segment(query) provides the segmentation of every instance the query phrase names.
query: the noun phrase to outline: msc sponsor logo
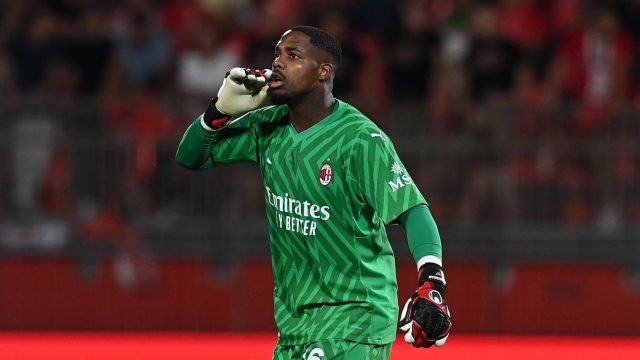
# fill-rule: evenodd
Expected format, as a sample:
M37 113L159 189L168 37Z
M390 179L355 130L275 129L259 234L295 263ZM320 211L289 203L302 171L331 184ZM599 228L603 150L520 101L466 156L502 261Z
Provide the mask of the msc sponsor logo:
M394 192L403 187L407 185L414 184L410 176L404 173L404 169L397 162L392 165L391 170L397 176L394 181L389 181L388 183L391 188L392 192Z
M392 191L394 192L403 187L407 185L413 184L413 182L410 176L406 175L401 175L403 176L398 177L393 181L389 181L388 183L391 188Z

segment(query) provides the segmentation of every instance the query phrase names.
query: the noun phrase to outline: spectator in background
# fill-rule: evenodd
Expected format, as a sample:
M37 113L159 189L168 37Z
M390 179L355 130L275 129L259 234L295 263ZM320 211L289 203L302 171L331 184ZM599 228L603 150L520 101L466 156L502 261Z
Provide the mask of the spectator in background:
M470 49L466 61L466 70L469 83L469 104L463 126L466 142L474 159L464 167L466 183L463 184L463 195L460 206L459 217L464 220L489 219L518 219L517 196L515 183L508 166L509 146L513 129L512 119L515 114L512 104L518 92L516 86L517 71L522 64L521 48L499 34L496 24L496 15L493 8L483 6L477 8L472 20Z
M512 41L527 50L534 51L546 40L547 34L547 26L544 15L534 0L501 0L497 7L497 14L496 18L499 31L502 36Z
M549 34L549 30L546 19L541 7L533 0L501 0L497 7L497 25L501 36L511 41L523 50L523 55L531 66L536 78L543 78L552 59L553 51L552 43L548 40Z
M172 58L172 45L170 39L159 29L155 27L149 15L142 12L135 12L130 15L130 23L124 37L120 37L117 42L119 63L122 71L122 77L124 81L124 87L129 90L137 90L151 77L157 74L165 74L170 66Z
M391 128L398 129L399 124L406 126L407 133L417 131L424 133L427 119L425 118L427 98L433 84L439 82L435 75L441 73L442 67L439 37L435 29L430 27L430 20L427 14L428 2L424 0L411 0L400 10L400 28L397 40L392 43L388 52L388 61L386 71L390 81L390 93L393 103L391 110Z
M396 32L397 24L399 17L398 13L403 6L403 2L399 2L391 0L354 0L353 3L355 19L355 22L360 29L374 36L384 42L394 41Z
M321 15L317 22L319 28L324 29L335 37L343 47L343 58L341 66L341 71L335 76L333 92L336 97L349 101L346 97L352 94L355 89L354 78L360 76L363 68L364 58L358 43L357 44L358 36L351 27L346 8L333 6L325 10L320 12Z
M44 10L38 10L27 14L24 20L24 26L17 28L15 33L12 34L8 44L7 54L17 89L23 93L30 93L38 89L45 79L49 66L53 60L60 57L61 53L61 45L56 36L56 19L48 12Z
M119 0L58 0L54 1L0 1L0 119L0 133L21 138L41 137L44 142L30 150L28 145L13 149L6 141L0 149L7 156L0 165L0 186L5 185L4 204L20 198L21 208L68 209L63 194L69 189L79 200L88 197L98 203L113 190L106 187L103 172L110 171L109 186L140 193L142 208L155 209L158 194L150 194L163 174L155 172L170 133L166 127L174 110L194 115L202 111L189 103L219 87L221 79L208 77L234 64L268 68L273 60L272 51L284 27L310 22L330 31L344 44L343 65L333 85L336 96L353 103L393 136L427 134L447 144L439 154L438 145L412 158L442 164L414 171L422 186L434 186L445 198L440 199L449 214L483 217L481 202L513 214L513 177L521 194L526 193L527 218L581 222L612 216L597 213L599 205L613 207L629 219L640 219L640 207L636 205L638 156L634 146L640 92L639 1L533 0L416 0L394 1L346 0L299 1L283 0ZM260 189L250 190L246 185L227 195L237 203L230 211L238 216L246 215L245 198L261 198ZM68 149L45 145L57 137L98 139L103 148L70 141ZM50 107L41 114L11 114L28 98ZM44 167L44 175L24 164L14 165L11 160L20 157ZM585 137L594 142L584 147L572 139ZM235 31L232 37L220 31L231 26L245 31ZM55 93L56 106L42 100ZM258 175L246 173L248 185ZM100 100L96 109L90 109L92 99ZM32 129L39 122L47 123L39 130ZM603 153L589 150L596 143ZM37 205L43 194L48 200ZM507 189L495 197L499 187ZM148 84L162 84L161 90ZM458 151L469 155L459 159ZM62 175L73 172L71 180ZM165 116L156 123L154 116Z
M628 100L630 66L634 48L633 39L619 27L618 16L612 8L605 6L597 6L590 10L583 30L574 35L569 37L561 44L554 68L552 79L553 93L561 99L574 102L577 112L574 122L574 130L581 133L597 131L602 127L610 116L624 107Z
M497 19L494 9L486 6L477 8L472 20L470 49L466 60L467 78L469 82L470 99L475 103L479 103L497 97L512 95L518 68L521 64L522 58L522 51L516 44L500 35L497 28Z
M379 126L385 129L388 103L388 90L387 86L388 78L385 66L383 45L374 38L358 31L352 27L348 8L335 4L323 10L318 9L320 16L317 20L318 27L323 29L332 34L342 44L343 60L340 69L335 78L333 92L337 98L347 101L356 106ZM377 86L370 86L373 82Z
M195 97L199 103L206 98L210 98L211 94L215 94L222 84L223 79L219 75L224 73L233 67L240 63L240 56L235 52L224 44L222 39L220 30L213 23L202 24L193 31L193 36L195 44L195 48L186 51L178 58L177 67L177 73L179 88L189 97Z
M455 120L461 117L458 113L463 108L451 104L464 104L466 97L465 60L469 51L470 41L469 29L474 9L473 0L454 0L444 17L442 25L439 31L443 66L439 75L442 79L439 83L435 84L430 101L431 121L430 131L440 135L457 131L459 127Z
M127 157L129 159L127 171L125 175L125 184L127 192L126 200L134 211L147 212L159 207L157 194L161 192L157 187L159 179L156 172L160 171L156 165L163 160L162 156L174 157L173 150L168 154L160 152L167 147L166 142L173 140L175 136L178 123L173 111L168 105L166 98L168 83L160 76L148 78L142 88L136 95L134 101L135 105L132 110L130 130L133 137L127 147L128 152Z
M410 0L402 9L400 22L401 26L398 39L390 48L387 69L390 79L391 90L390 94L394 101L407 99L423 101L441 65L439 61L439 37L437 30L429 26L430 20L427 15L427 0Z
M555 0L548 2L548 19L551 26L551 34L557 39L561 40L579 30L583 19L583 14L585 6L585 0Z
M115 85L113 81L115 77L115 47L112 41L108 36L106 27L105 16L102 10L92 9L81 14L80 21L74 38L69 44L66 51L66 57L78 73L79 81L79 92L84 95L93 96L107 92L112 92Z
M205 26L216 22L215 16L205 7L200 3L203 1L189 0L175 0L165 2L159 11L159 14L162 27L167 31L174 41L176 53L179 57L185 51L189 50L193 47L199 47L199 41L198 37ZM207 36L205 33L201 35Z
M18 27L25 21L21 21L25 9L16 2L0 2L0 98L6 101L12 99L15 92L15 80L12 71L11 60L8 53L8 44L12 37L18 33Z
M257 16L248 34L248 40L245 47L244 57L247 67L262 69L270 68L273 61L274 46L280 39L283 28L291 27L297 25L299 21L298 13L293 9L288 13L286 13L287 9L281 7L264 5L260 12L260 16Z

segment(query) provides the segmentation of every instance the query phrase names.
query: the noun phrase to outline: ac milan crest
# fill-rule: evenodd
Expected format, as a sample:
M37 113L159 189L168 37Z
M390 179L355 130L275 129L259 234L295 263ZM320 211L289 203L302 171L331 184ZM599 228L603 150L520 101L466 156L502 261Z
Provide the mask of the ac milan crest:
M332 169L330 165L328 164L324 164L321 168L319 172L319 178L320 182L323 186L327 186L330 183L332 179Z

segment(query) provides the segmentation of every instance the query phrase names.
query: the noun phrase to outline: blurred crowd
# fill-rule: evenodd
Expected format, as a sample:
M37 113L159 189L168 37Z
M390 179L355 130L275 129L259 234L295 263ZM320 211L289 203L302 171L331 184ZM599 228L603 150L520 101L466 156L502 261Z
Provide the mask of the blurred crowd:
M344 60L335 82L334 95L356 106L393 137L407 166L428 199L438 220L541 220L579 224L598 222L604 226L640 222L640 125L640 1L536 0L141 0L0 0L0 133L0 216L32 212L93 219L83 231L113 232L135 238L124 224L128 214L146 214L168 209L173 212L247 215L262 214L253 205L263 197L256 173L237 166L232 177L214 177L226 191L216 194L206 182L175 166L172 158L183 131L205 108L230 67L271 68L273 47L285 29L297 24L312 24L330 32L342 43Z

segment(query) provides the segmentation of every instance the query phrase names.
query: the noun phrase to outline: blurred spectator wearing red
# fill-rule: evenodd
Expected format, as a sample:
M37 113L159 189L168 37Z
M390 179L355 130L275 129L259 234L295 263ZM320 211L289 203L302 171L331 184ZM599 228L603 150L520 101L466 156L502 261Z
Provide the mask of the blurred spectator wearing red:
M588 11L582 30L568 36L560 45L552 81L556 88L555 92L562 98L574 102L577 107L574 122L574 130L581 133L601 130L605 123L629 101L629 91L630 65L634 49L633 40L627 32L619 26L619 17L612 7L604 6L596 6Z

